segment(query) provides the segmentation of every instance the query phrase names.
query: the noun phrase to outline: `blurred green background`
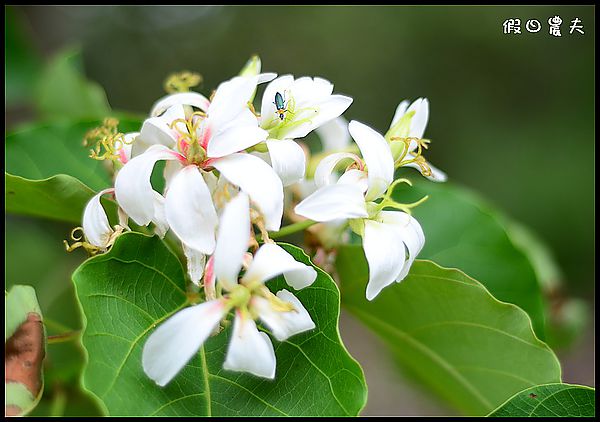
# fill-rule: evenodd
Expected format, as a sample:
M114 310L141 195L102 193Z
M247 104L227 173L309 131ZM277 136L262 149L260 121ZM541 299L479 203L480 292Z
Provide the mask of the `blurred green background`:
M335 91L355 98L345 117L360 120L385 133L397 104L403 99L430 98L431 112L426 136L432 140L427 156L455 182L473 188L510 217L530 227L547 244L562 270L567 294L592 301L594 289L594 163L595 23L593 6L493 6L296 6L64 7L8 7L6 17L6 121L10 128L35 117L29 103L36 89L26 75L14 71L13 63L32 70L66 46L76 45L82 48L85 74L104 88L112 108L146 114L155 100L164 94L162 84L169 72L186 69L200 72L205 78L200 90L208 95L218 83L236 74L251 54L260 54L265 71L325 77L335 83ZM60 241L69 231L65 226L8 218L7 237L21 238L36 225L44 226L46 244L50 233L56 234L54 248L61 249ZM19 265L25 259L27 246L7 248L7 279L24 283ZM562 37L549 36L547 18L556 15L563 17ZM503 34L502 22L509 18L521 18L522 34ZM587 353L571 371L589 371L594 355ZM535 18L543 23L539 33L526 32L524 22ZM585 34L569 33L570 20L581 18ZM53 272L52 265L39 261L48 274ZM578 381L593 385L593 376ZM433 407L421 413L434 414ZM68 264L73 269L77 258Z

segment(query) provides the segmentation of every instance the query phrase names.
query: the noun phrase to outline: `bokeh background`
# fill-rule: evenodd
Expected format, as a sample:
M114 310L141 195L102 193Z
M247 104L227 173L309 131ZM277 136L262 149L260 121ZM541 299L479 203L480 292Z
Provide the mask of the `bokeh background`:
M235 75L252 54L260 54L265 71L325 77L335 83L335 91L355 98L345 117L362 121L385 133L397 104L403 99L430 98L431 114L426 136L432 140L427 156L453 180L478 192L507 215L531 228L548 246L561 269L564 294L588 301L589 322L583 335L567 349L558 351L563 367L565 381L594 385L594 316L595 227L594 208L595 144L595 23L593 6L566 7L562 6L501 7L451 6L117 6L103 7L9 6L6 10L6 28L14 32L6 41L6 123L10 129L36 117L28 102L35 91L26 78L12 72L11 61L24 60L35 68L68 45L80 47L86 76L102 85L113 109L145 113L163 92L163 81L170 72L187 69L200 72L205 79L200 89L207 95L220 82ZM61 242L70 229L64 225L8 216L6 234L7 279L12 283L47 280L46 291L37 292L43 306L59 308L71 298L68 276L82 256L64 255ZM387 358L380 342L347 315L343 315L342 335L349 349L364 367L369 385L369 403L363 414L450 414L454 412L399 375ZM521 18L522 34L504 34L502 24L507 18ZM548 34L547 18L557 15L563 19L561 38ZM542 21L542 31L530 34L523 26L527 18ZM585 34L569 33L570 20L580 18ZM82 398L81 406L70 402L67 412L82 413L89 404Z

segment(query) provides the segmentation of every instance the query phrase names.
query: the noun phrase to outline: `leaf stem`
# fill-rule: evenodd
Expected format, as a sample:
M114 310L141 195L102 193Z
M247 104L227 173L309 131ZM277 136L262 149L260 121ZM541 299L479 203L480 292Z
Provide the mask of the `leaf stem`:
M77 330L50 336L47 337L48 344L54 344L72 341L77 339L80 335L80 331L78 330Z

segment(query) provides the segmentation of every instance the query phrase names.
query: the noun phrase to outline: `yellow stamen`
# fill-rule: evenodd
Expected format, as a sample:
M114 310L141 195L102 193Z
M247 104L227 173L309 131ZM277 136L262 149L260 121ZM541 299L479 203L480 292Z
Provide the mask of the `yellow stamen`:
M181 92L187 92L191 90L189 89L198 85L203 81L203 77L198 73L187 71L181 71L183 72L174 73L168 76L169 77L165 80L164 87L165 91L170 94Z

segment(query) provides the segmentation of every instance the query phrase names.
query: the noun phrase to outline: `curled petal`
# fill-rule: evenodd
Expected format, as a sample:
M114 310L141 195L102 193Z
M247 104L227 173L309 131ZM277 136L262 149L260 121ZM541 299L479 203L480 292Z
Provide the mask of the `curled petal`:
M215 232L218 222L217 214L213 204L210 192L198 168L193 164L182 169L171 182L165 203L165 213L168 224L179 239L189 247L205 254L212 254L215 247Z
M361 150L367 168L369 187L366 196L367 201L375 199L381 196L392 181L394 176L394 160L388 143L381 135L369 127L357 121L351 121L349 124L349 131Z
M412 264L423 247L425 242L425 237L422 228L416 219L406 213L397 211L382 211L379 215L380 220L387 226L392 229L397 231L398 235L406 246L408 253L408 258L401 272L395 277L398 283L406 277Z
M359 158L355 154L344 152L337 153L333 153L323 158L319 163L315 170L314 177L315 184L319 187L329 185L336 182L335 181L332 174L340 163L345 160L350 160L355 161Z
M221 300L213 300L181 310L167 320L150 335L144 346L142 354L142 363L145 373L160 386L166 385L179 372L198 350L227 312L225 305Z
M259 332L254 321L250 318L241 316L239 312L236 315L233 326L233 333L231 337L225 361L223 365L224 369L243 372L248 372L263 378L274 379L276 367L276 359L272 343L267 334Z
M315 221L325 222L343 218L363 218L368 217L363 192L361 187L356 185L342 184L335 184L322 187L310 195L297 205L294 210L295 213Z
M100 201L102 195L112 192L114 189L110 188L101 191L90 199L84 210L82 222L83 231L88 242L93 245L100 248L106 248L111 236L114 232L110 225L105 211Z
M261 159L253 155L241 153L237 153L215 160L213 166L231 183L240 187L241 190L248 194L253 202L256 204L263 215L267 230L278 230L281 225L281 221L283 213L283 186L281 181L273 169Z
M158 100L153 106L150 115L154 117L161 115L168 109L174 105L187 105L195 107L205 112L209 109L210 102L206 97L196 92L183 92L165 96Z
M260 319L268 326L277 340L284 341L291 336L315 328L315 324L312 320L310 315L299 300L293 294L286 290L281 290L275 295L280 299L293 305L294 310L285 312L280 311L273 308L267 299L256 296L251 299L250 305L258 314Z
M131 159L118 173L115 182L115 193L117 201L126 213L140 226L147 226L155 217L155 195L150 180L153 169L157 161L162 160L175 160L180 158L178 154L162 145L154 145L142 154Z
M400 272L403 268L405 261L405 248L402 239L397 231L390 228L388 225L371 220L365 220L365 230L363 238L363 247L369 268L369 279L366 291L366 298L371 301L380 293L383 288L393 283Z
M242 283L265 282L270 279L279 275L283 274L288 284L296 289L301 289L313 283L316 278L316 271L311 267L297 261L291 255L278 245L272 243L268 243L261 246L256 253L250 266L242 279Z
M249 199L245 193L241 192L226 205L221 216L216 248L214 254L214 271L216 279L225 286L226 290L231 290L237 285L238 275L241 269L244 256L248 248L248 244L250 239L250 232Z
M285 140L267 140L266 144L269 151L270 159L273 169L281 179L284 186L288 186L300 181L304 178L306 163L306 157L303 149L293 140L283 139Z

